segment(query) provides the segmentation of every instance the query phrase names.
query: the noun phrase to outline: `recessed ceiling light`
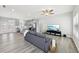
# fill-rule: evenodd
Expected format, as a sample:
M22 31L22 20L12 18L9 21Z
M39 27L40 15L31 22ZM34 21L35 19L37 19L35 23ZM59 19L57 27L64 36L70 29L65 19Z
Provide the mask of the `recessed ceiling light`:
M16 9L12 9L12 12L16 11L14 10Z

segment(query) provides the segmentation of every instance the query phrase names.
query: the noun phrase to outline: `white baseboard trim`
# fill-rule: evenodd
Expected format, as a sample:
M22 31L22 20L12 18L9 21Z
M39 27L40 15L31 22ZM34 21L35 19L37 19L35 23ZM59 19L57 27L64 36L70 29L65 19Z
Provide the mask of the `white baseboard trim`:
M73 38L73 40L77 49L78 53L79 51L79 42L78 37L77 39L74 35Z

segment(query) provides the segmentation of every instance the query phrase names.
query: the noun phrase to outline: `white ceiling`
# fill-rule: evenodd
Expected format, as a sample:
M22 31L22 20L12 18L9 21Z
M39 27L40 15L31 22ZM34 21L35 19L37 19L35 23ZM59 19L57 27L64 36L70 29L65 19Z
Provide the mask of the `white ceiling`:
M15 11L13 11L13 13L17 14L17 16L15 18L18 16L18 17L21 17L21 16L25 18L27 18L27 17L34 17L34 16L39 16L42 10L42 9L46 9L47 8L53 9L55 14L54 15L63 14L64 13L72 12L73 9L73 6L72 5L7 5L6 8L2 8L2 6L0 6L0 14L1 12L5 14L7 12L9 13L9 12L12 12L11 10L14 9ZM5 13L4 13L5 12ZM7 14L6 14L7 15ZM1 15L0 15L1 16ZM4 15L3 15L4 16ZM15 15L14 16L15 16ZM19 15L19 16L18 15Z

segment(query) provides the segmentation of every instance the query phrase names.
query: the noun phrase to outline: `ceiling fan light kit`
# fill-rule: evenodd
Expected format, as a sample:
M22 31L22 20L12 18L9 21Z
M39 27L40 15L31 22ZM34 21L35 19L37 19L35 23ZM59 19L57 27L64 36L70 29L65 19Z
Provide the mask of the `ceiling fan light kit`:
M54 14L53 9L42 9L41 15L49 16L50 15Z

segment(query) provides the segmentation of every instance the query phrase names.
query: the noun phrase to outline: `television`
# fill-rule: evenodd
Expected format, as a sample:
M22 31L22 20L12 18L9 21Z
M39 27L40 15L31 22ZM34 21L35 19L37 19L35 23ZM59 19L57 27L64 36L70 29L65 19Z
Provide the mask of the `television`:
M59 30L59 25L49 24L48 25L48 30L57 30L55 31Z

